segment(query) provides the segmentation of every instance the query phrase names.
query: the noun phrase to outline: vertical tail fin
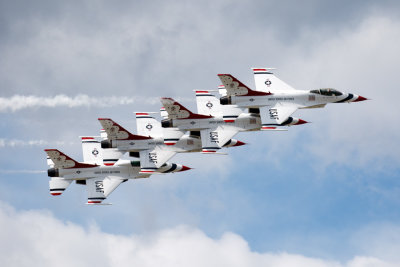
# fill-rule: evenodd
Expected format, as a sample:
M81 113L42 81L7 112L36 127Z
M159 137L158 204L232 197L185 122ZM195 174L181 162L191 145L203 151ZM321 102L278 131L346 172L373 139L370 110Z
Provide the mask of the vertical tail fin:
M230 74L218 74L218 78L219 77L227 92L227 96L258 96L269 95L272 93L268 93L259 91L254 91Z
M97 165L82 163L80 163L76 161L62 152L56 149L45 149L45 151L50 159L54 164L54 168L66 168L64 169L71 168L87 168L96 167Z
M170 119L203 119L210 118L213 116L210 116L198 114L193 113L182 105L173 99L171 98L165 98L165 97L160 99L164 107L167 112Z
M127 130L111 119L107 118L98 118L99 121L103 127L107 134L107 138L110 140L138 140L153 139L150 137L138 135L135 135L131 133Z
M48 175L51 177L49 183L50 194L56 196L61 195L67 187L71 184L72 180L66 179L59 177L59 173L58 168L66 168L64 169L72 168L88 168L95 167L98 165L87 164L78 162L56 149L44 149L47 154L47 161L50 168L48 171Z

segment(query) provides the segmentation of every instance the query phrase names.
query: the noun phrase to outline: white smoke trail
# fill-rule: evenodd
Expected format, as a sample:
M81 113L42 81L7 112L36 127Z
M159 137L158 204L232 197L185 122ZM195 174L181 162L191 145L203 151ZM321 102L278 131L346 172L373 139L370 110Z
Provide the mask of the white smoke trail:
M1 170L0 168L0 174L39 174L44 173L47 171L39 170Z
M55 146L72 145L77 143L75 142L54 141L38 140L26 140L10 139L0 138L0 150L1 148L12 147L24 147L43 146L47 146L52 145L50 146Z
M148 98L137 96L139 97L118 97L114 96L108 97L93 97L81 94L74 97L70 97L65 95L57 95L53 97L40 97L31 95L29 96L19 95L15 95L8 98L0 97L0 112L14 112L22 109L42 107L89 107L93 106L100 107L104 107L122 105L126 105L136 103L141 103L152 104L159 103L159 97L154 97Z

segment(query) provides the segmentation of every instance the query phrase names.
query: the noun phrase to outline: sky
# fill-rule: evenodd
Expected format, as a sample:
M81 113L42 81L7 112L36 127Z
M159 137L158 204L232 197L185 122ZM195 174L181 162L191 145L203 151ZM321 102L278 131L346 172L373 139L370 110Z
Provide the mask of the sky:
M161 266L400 266L400 131L399 82L400 4L396 1L155 1L16 1L0 1L0 261L2 266L88 266ZM349 104L332 104L322 109L299 110L294 115L312 123L292 127L286 132L262 132L240 133L235 137L249 145L227 149L228 155L181 154L170 160L194 168L190 171L125 182L108 199L112 206L87 206L85 187L73 184L59 198L49 195L45 148L57 148L78 160L82 160L79 135L97 135L101 127L96 118L108 116L135 133L134 112L157 112L160 107L159 97L173 97L195 112L195 89L214 90L220 83L217 73L230 73L252 88L254 83L251 67L275 67L277 76L295 88L305 90L328 87L364 96L371 100Z

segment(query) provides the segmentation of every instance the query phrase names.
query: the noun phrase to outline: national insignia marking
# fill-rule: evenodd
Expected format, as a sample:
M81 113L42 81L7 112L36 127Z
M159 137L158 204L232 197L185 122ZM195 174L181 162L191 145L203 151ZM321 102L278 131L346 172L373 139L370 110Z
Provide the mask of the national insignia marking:
M100 153L99 152L95 147L92 152L93 155L96 156Z

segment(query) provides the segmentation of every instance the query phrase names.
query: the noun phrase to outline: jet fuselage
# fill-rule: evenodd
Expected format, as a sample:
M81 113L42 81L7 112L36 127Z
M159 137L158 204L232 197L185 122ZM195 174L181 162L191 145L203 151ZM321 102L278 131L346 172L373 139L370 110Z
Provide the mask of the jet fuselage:
M325 89L320 89L308 91L304 90L295 90L279 92L275 92L271 95L251 96L242 96L234 95L221 98L221 104L225 105L228 104L235 104L240 107L251 108L255 108L265 106L274 106L278 104L288 104L295 105L299 108L305 108L322 107L329 103L355 102L365 100L363 97L352 94L340 92L334 89L327 88Z

